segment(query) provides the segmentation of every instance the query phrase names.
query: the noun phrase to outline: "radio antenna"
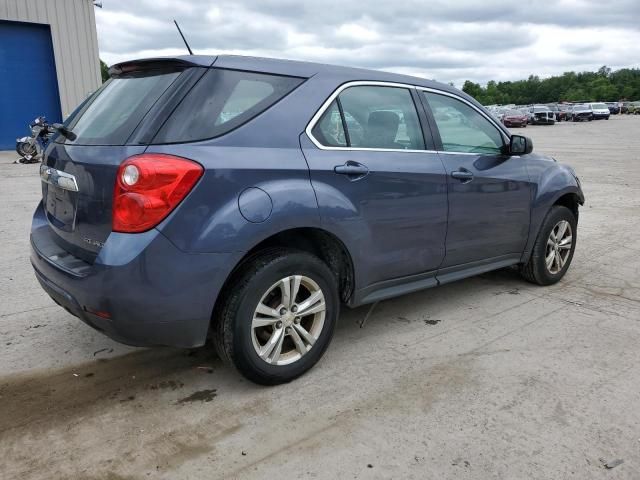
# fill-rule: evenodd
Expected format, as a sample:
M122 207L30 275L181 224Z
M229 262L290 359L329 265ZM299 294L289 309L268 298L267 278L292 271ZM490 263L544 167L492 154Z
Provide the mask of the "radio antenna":
M193 55L193 53L188 43L179 26L176 20L175 19L173 20L184 43L190 55Z

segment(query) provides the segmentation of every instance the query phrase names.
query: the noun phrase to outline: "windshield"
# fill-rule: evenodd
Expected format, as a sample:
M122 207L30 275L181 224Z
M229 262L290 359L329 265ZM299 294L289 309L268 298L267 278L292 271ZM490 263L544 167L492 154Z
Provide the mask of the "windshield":
M534 112L538 113L543 112L549 112L550 110L546 107L534 107Z
M596 104L592 104L592 107L596 109L608 109L608 108L605 104L601 103L594 103Z
M522 116L522 113L516 110L507 110L506 112L505 110L505 115L508 116Z
M75 145L124 145L142 119L160 97L171 85L181 73L181 71L154 71L136 72L124 76L109 79L94 95L87 103L86 107L69 123L68 128L77 136L73 142L66 141Z

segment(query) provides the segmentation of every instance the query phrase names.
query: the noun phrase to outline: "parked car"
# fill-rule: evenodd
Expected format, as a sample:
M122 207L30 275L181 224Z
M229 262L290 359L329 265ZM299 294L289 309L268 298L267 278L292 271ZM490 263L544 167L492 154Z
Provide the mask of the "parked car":
M573 122L582 121L593 121L593 112L591 106L588 104L576 104L572 106L571 113L571 119Z
M548 104L546 105L554 114L555 120L559 122L563 120L567 120L566 111L561 110L557 104Z
M620 114L620 107L618 103L619 102L605 102L605 104L609 110L610 114L616 115L615 114Z
M502 121L505 126L510 127L526 127L528 122L528 116L517 110L510 109L505 111Z
M532 124L544 124L553 125L555 122L555 116L554 112L549 109L546 105L535 105L530 107L529 112L529 122Z
M635 101L630 103L628 107L628 113L631 114L640 115L640 101Z
M332 337L341 305L354 307L508 266L517 266L527 280L545 286L559 281L569 268L575 249L579 207L585 199L574 170L532 150L531 139L511 133L472 98L448 85L409 76L300 62L223 55L216 57L192 56L124 62L110 68L111 77L64 128L74 136L55 135L46 151L41 174L43 197L35 212L31 232L31 259L38 281L55 302L91 326L121 342L136 345L202 346L210 336L220 356L253 381L267 385L287 382L304 373L322 357Z
M624 103L623 101L620 107L620 113L622 114L626 114L630 113L629 111L629 107L631 103L632 102L625 101Z
M588 105L590 106L593 113L593 119L597 120L600 119L604 119L609 120L610 114L611 114L606 104L602 103L589 103Z
M500 122L502 122L505 114L506 109L499 107L493 107L488 109L488 110L493 117Z
M563 120L567 121L571 120L571 107L573 107L569 104L559 104L558 106L561 113L562 117Z

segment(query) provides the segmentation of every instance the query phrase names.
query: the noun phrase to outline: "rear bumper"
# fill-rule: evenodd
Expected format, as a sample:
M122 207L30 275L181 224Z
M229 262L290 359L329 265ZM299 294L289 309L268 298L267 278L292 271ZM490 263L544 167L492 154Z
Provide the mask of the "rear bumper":
M139 346L163 345L181 347L196 347L205 343L214 304L227 276L241 255L237 253L189 254L179 250L156 229L140 234L111 234L94 263L88 264L76 259L69 260L69 254L57 254L52 250L56 246L40 205L34 216L31 237L31 260L38 281L51 298L81 320L119 342Z

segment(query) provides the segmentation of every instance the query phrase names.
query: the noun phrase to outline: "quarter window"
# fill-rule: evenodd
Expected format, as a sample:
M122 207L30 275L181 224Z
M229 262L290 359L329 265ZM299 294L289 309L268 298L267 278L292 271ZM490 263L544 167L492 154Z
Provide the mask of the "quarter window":
M378 86L354 86L346 89L340 93L337 100L332 103L311 131L316 140L326 146L345 146L362 149L424 150L425 144L417 112L410 92L407 88Z
M292 77L274 75L252 72L211 68L184 98L159 131L153 141L154 144L194 141L217 137L225 134L249 121L272 106L302 83L303 79Z
M312 134L322 145L334 147L346 147L347 143L342 118L336 101L333 101L313 128Z
M496 126L474 109L465 103L449 96L427 92L423 93L432 111L441 137L444 151L468 153L491 154L497 154L501 153L504 142L502 135Z

